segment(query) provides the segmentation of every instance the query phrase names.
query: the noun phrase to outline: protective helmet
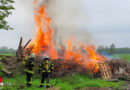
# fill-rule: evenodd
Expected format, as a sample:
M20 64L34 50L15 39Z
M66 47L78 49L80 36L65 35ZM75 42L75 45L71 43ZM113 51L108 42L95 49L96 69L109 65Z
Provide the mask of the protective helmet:
M33 53L29 56L31 57L35 57L35 54Z
M44 60L50 60L49 56L44 56Z

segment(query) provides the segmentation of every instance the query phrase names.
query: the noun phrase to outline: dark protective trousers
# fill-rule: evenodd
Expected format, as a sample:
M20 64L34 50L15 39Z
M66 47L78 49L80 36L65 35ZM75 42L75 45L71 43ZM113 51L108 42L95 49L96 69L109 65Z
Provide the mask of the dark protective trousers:
M48 72L44 72L42 73L41 86L45 85L44 84L45 79L46 80L48 87L50 82L49 81L50 77L50 73Z
M27 77L27 85L30 86L32 85L32 80L33 74L29 73L26 73Z

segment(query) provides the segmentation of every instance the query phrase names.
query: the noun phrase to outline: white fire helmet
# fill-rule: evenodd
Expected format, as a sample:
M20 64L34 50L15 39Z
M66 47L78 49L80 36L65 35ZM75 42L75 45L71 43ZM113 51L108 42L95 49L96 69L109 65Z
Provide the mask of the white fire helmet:
M43 59L50 59L48 55L47 55L43 57L45 58Z
M35 57L35 54L33 53L29 56L34 57Z

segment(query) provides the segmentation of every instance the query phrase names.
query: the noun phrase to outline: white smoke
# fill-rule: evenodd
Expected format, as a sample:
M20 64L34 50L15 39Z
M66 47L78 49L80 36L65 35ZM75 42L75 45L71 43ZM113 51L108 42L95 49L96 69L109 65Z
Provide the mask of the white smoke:
M53 28L57 31L56 34L56 40L58 40L62 39L64 41L67 39L69 39L71 34L74 36L74 42L77 42L74 44L79 43L81 43L90 44L92 40L92 38L90 34L90 33L87 32L86 27L89 20L89 18L87 12L86 13L83 7L84 0L44 0L44 2L41 2L46 5L46 9L48 14L52 19L52 24Z
M17 33L17 38L16 37L16 35L13 35L14 39L15 37L18 44L19 40L19 39L22 35L25 41L25 42L31 38L35 35L35 28L34 13L34 9L35 9L39 6L43 4L47 7L46 8L48 15L52 18L52 22L51 24L53 29L55 30L54 37L56 41L57 42L61 42L59 41L66 42L66 40L69 40L71 34L73 34L74 38L74 42L79 43L84 42L82 43L88 44L92 41L92 37L91 37L90 33L87 32L86 26L89 20L88 14L82 9L84 9L82 6L84 0L38 0L38 4L36 5L34 5L33 0L15 0L15 4L14 5L16 9L13 11L13 15L8 18L8 20L11 26L15 29L15 33ZM15 47L17 46L12 46Z

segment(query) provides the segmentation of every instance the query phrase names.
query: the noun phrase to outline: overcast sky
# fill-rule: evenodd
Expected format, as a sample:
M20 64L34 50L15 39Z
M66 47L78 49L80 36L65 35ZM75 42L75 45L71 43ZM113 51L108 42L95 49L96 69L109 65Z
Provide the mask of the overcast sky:
M130 39L129 41L130 35L130 0L79 0L81 3L80 9L84 12L80 13L86 15L88 19L87 23L86 23L81 26L91 34L93 38L93 43L94 41L95 45L103 45L107 46L113 43L118 47L130 47ZM16 2L14 5L16 9L14 10L12 15L7 19L9 23L14 29L13 31L6 31L0 30L0 46L4 46L4 45L9 47L16 48L18 45L18 43L20 36L24 36L25 37L25 41L27 40L35 34L31 33L35 31L33 16L33 8L32 3L28 0L15 0ZM75 2L75 0L72 1Z

